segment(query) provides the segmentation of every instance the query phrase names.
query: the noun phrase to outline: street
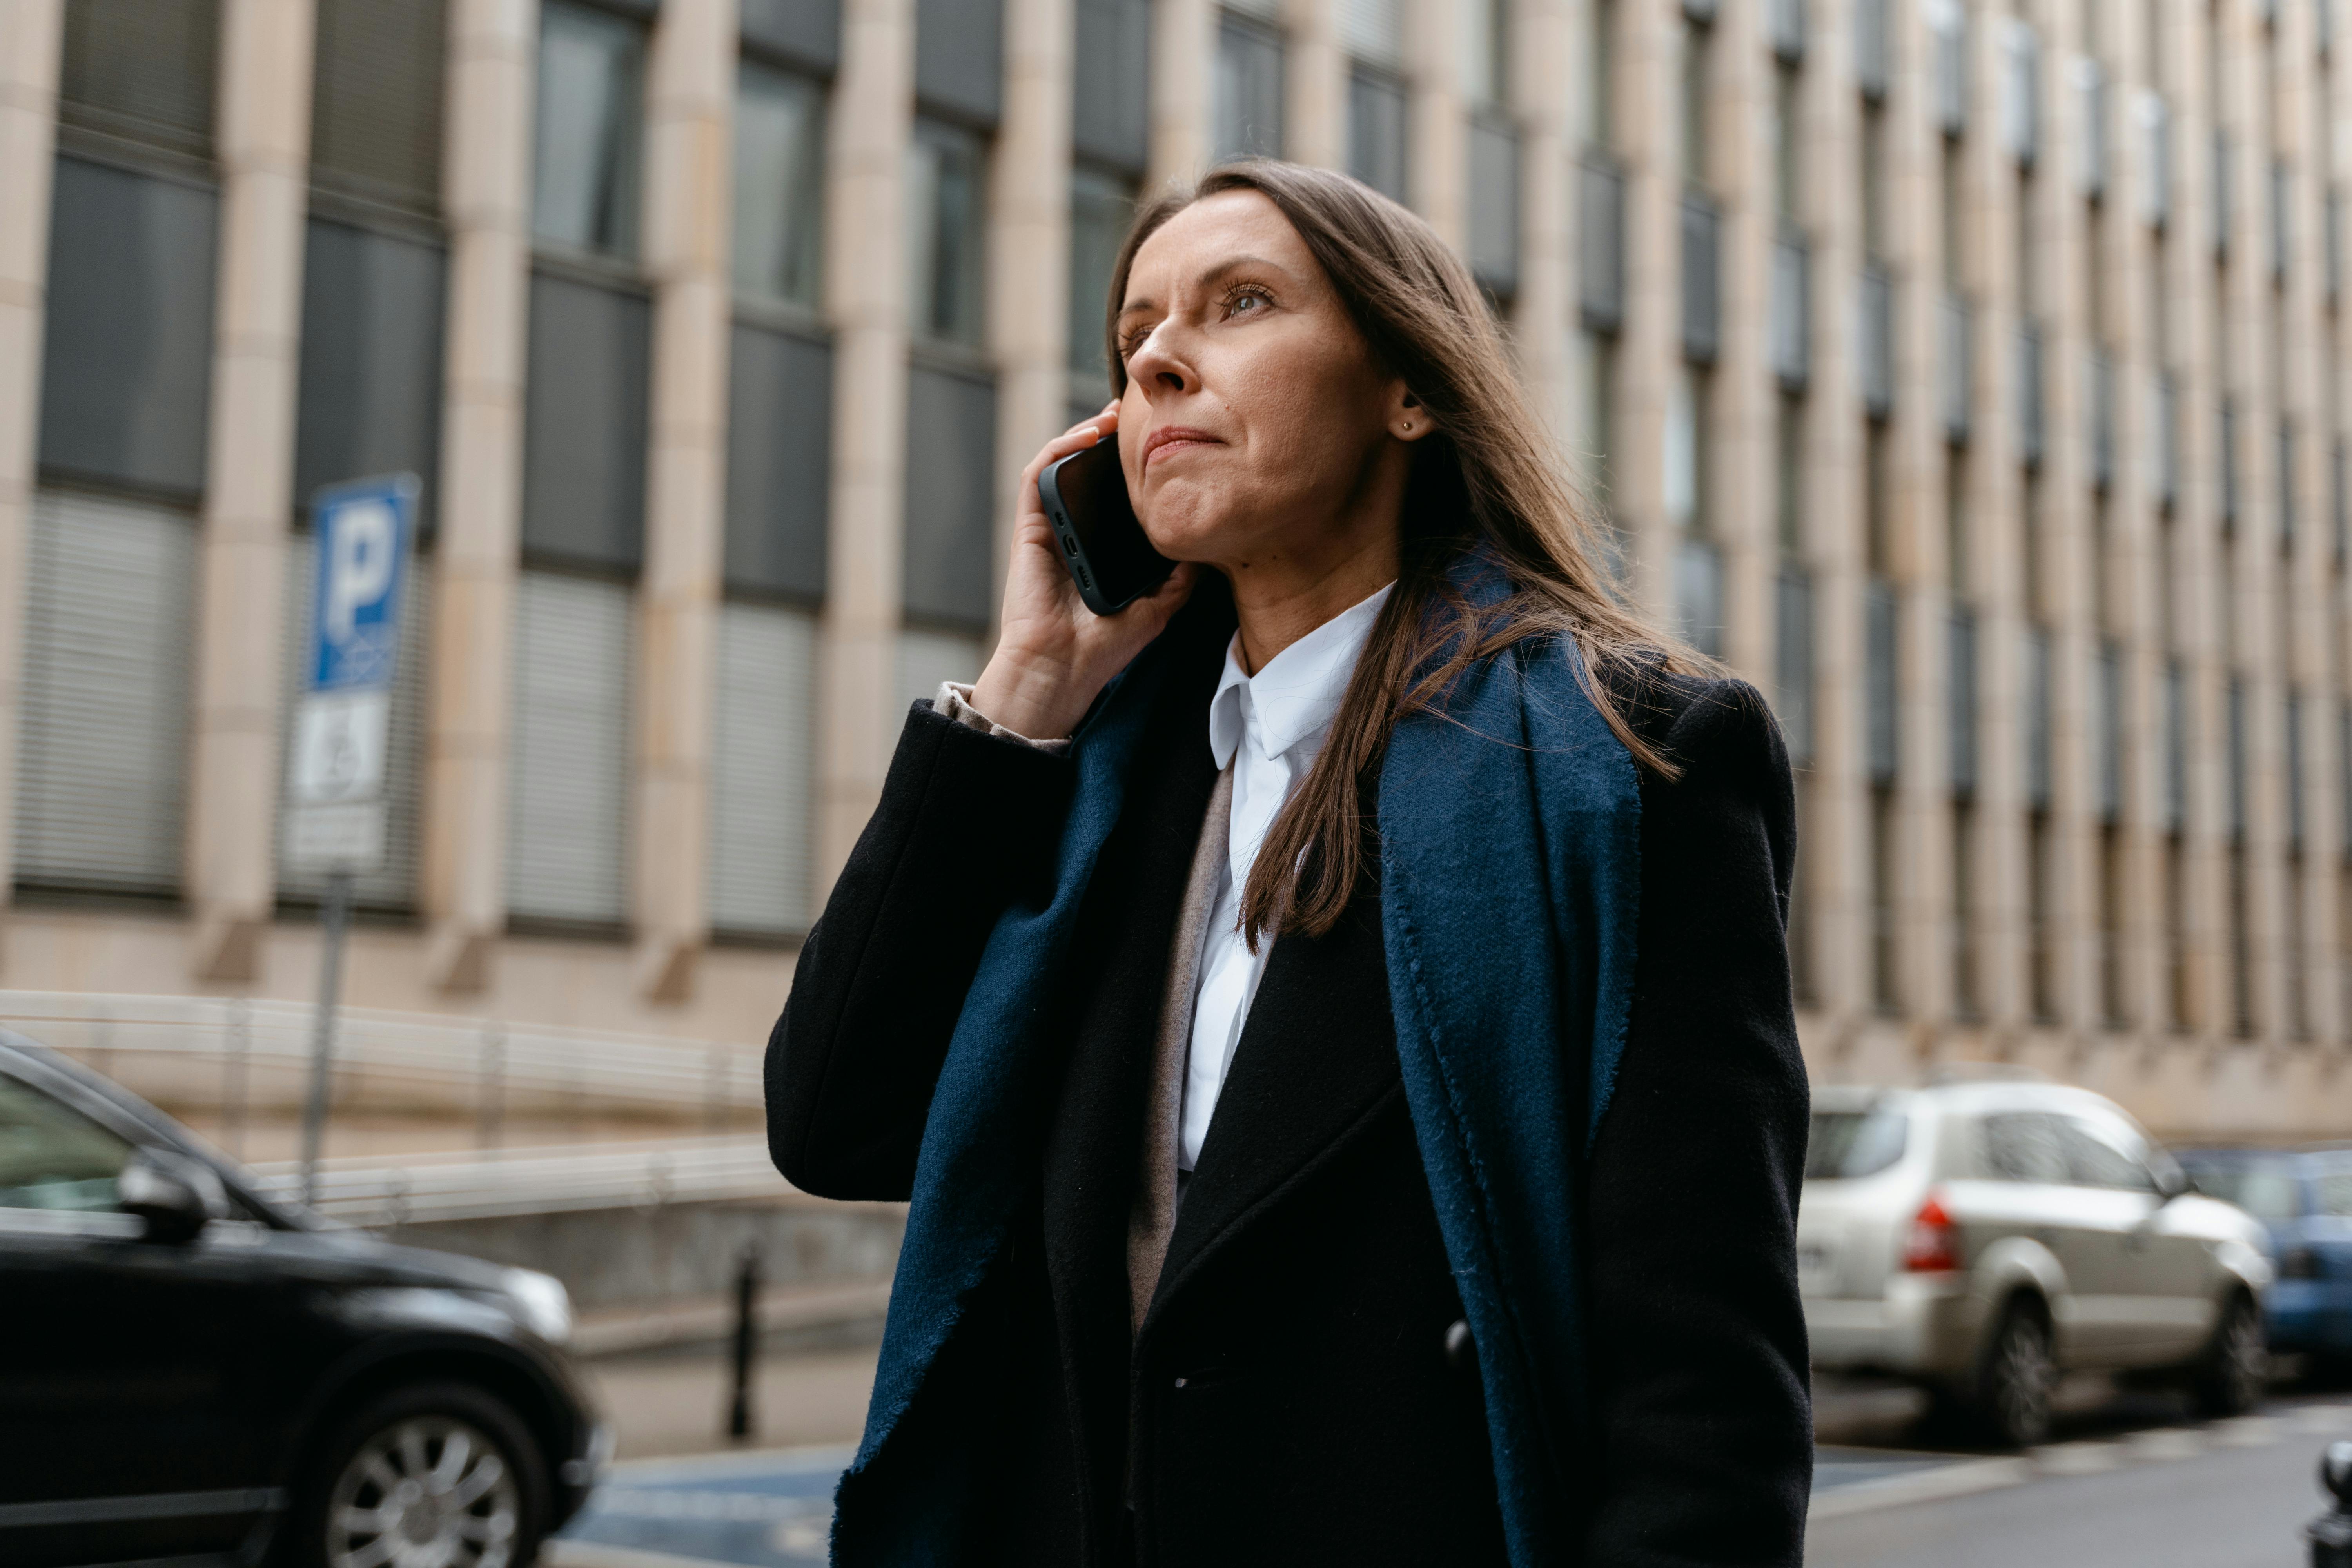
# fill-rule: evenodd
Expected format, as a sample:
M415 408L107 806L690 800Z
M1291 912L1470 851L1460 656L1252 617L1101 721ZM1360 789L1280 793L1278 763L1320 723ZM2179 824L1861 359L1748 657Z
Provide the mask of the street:
M2075 1379L2063 1395L2056 1441L2021 1457L1929 1447L1916 1394L1826 1381L1817 1395L1821 1433L1806 1561L1816 1568L2037 1568L2042 1564L2150 1568L2294 1568L2309 1560L2300 1530L2323 1506L2314 1478L2319 1451L2330 1439L2352 1436L2352 1394L2288 1392L2239 1420L2198 1424L2170 1394L2117 1392L2097 1379ZM614 1466L588 1510L549 1551L550 1568L678 1568L693 1563L786 1568L824 1562L832 1488L850 1447L833 1444L691 1457L625 1459ZM810 1361L811 1395L838 1409L843 1357ZM771 1369L770 1408L782 1417L798 1382L791 1361Z

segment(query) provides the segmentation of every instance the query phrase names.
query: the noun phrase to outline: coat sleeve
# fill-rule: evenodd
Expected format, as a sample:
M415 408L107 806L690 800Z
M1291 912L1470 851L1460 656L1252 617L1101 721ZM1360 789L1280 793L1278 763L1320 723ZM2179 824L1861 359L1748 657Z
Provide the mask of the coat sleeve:
M772 1035L764 1065L769 1139L776 1167L803 1191L839 1199L904 1200L910 1194L922 1131L946 1050L985 942L999 916L1017 900L1042 903L1049 896L1054 852L1076 773L1070 758L950 721L924 702L911 710L875 809L803 947L785 1008Z
M1734 1564L1799 1568L1811 1479L1811 1432L1806 1332L1795 1270L1794 1229L1809 1121L1809 1092L1794 1026L1785 931L1796 827L1786 751L1759 695L1740 683L1675 681L1672 700L1686 700L1656 738L1684 770L1678 781L1644 779L1642 897L1633 1016L1615 1090L1595 1143L1587 1191L1591 1368L1600 1469L1585 1561L1595 1568L1671 1568Z

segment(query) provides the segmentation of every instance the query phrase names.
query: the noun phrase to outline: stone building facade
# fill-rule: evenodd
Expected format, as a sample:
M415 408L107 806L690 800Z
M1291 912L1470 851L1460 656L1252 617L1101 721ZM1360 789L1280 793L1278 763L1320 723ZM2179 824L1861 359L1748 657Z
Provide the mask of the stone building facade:
M2106 1089L2173 1134L2318 1136L2352 1125L2352 650L2347 647L2347 433L2341 304L2347 52L2323 0L12 0L0 16L0 989L300 997L314 970L317 889L278 855L288 647L302 634L306 495L330 480L406 468L425 478L425 528L394 735L391 856L362 885L348 994L371 1006L757 1043L788 986L793 948L872 805L908 699L983 661L1014 474L1041 442L1103 396L1099 292L1131 204L1234 152L1343 167L1412 205L1468 257L1613 535L1623 591L1772 694L1799 763L1804 840L1791 935L1806 1053L1822 1080L1907 1081L1966 1060L2011 1061Z

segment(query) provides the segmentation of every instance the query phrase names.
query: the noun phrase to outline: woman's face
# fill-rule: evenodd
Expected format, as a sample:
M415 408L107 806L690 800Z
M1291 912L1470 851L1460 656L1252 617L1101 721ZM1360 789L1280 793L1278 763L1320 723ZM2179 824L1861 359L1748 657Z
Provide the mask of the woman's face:
M1189 205L1151 235L1134 257L1118 321L1118 342L1128 376L1118 426L1119 451L1139 516L1157 549L1171 558L1219 566L1234 574L1307 570L1363 547L1368 531L1393 540L1404 466L1403 445L1428 424L1397 379L1381 372L1307 246L1272 202L1255 191L1228 191Z

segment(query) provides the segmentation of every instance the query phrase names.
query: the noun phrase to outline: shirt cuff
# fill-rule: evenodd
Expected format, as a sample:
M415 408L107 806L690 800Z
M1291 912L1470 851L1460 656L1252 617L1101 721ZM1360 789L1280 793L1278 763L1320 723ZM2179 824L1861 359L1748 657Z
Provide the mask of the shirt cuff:
M1045 752L1057 754L1066 751L1070 744L1069 739L1034 740L993 722L971 705L972 685L943 680L934 701L934 709L940 715L964 726Z

